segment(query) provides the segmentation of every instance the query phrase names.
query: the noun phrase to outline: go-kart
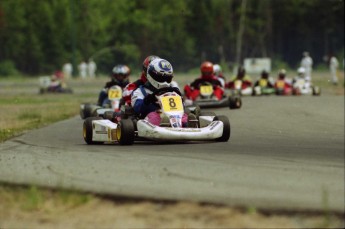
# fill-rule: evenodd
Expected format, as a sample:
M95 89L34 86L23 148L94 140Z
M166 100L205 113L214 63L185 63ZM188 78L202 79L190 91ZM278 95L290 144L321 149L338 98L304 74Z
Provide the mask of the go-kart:
M200 84L200 90L199 88L200 93L199 97L194 101L192 101L192 104L198 106L202 108L207 108L224 107L228 107L231 109L239 109L242 105L242 101L240 97L240 96L235 95L231 95L225 91L223 97L219 100L214 94L214 90L212 84L208 82L204 82Z
M312 95L317 96L321 95L321 88L320 88L317 86L312 85L311 83L303 78L298 78L294 80L293 85L292 94L295 95Z
M104 113L108 111L119 111L122 103L122 89L119 85L115 85L111 87L110 87L107 92L108 96L106 100L103 102L102 106L96 104L88 103L84 103L80 105L80 117L83 119L90 117L103 117Z
M269 84L268 79L259 79L259 80L256 86L254 86L253 91L253 96L260 95L270 95L275 93L275 91L274 87L270 86L270 82Z
M236 97L236 96L239 97L244 95L244 96L248 95L252 95L253 91L252 87L245 83L241 80L240 79L236 79L233 83L232 86L229 86L230 94L231 96Z
M40 94L51 93L73 93L73 91L71 88L67 87L66 83L59 80L53 81L52 81L51 77L47 76L44 76L39 78L39 92Z
M287 83L286 81L282 79L278 79L275 84L275 94L278 95L291 95L292 93L292 88L291 84Z
M155 94L159 108L158 112L163 117L160 125L154 125L146 119L135 115L131 109L126 106L122 107L121 118L116 122L98 117L90 117L85 120L83 126L83 135L84 139L87 144L94 144L113 143L117 142L121 145L132 145L135 141L142 140L165 141L215 141L224 142L229 140L230 136L230 124L229 119L225 116L217 116L213 113L205 113L194 110L186 110L183 104L182 99L180 94L172 88L158 90ZM183 126L182 117L186 111L194 114L195 119L187 121L192 123L194 127ZM105 116L108 116L109 112L107 112Z

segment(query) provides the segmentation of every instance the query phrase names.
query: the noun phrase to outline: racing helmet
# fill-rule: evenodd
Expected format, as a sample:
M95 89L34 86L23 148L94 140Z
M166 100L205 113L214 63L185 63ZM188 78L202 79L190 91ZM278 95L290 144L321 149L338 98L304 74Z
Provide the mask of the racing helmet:
M211 62L207 61L206 61L202 63L200 67L201 73L202 74L202 78L206 79L211 78L212 78L214 70L213 65Z
M122 82L123 81L127 80L131 72L130 68L126 65L117 65L113 68L112 73L112 79L118 81Z
M147 80L146 76L147 72L148 65L149 65L152 60L159 58L158 56L154 55L149 55L151 56L147 56L144 60L142 65L142 69L143 71L141 75L141 80L144 82L148 81Z
M281 69L278 73L279 80L280 79L284 79L286 75L286 70L285 69Z
M215 75L219 76L221 74L222 70L221 66L219 64L215 64L214 66L213 64L213 71Z
M261 77L264 79L268 79L269 73L265 70L263 70L261 74Z
M173 69L171 64L167 60L159 58L155 58L157 59L152 60L150 64L148 65L147 74L147 79L148 81L154 88L159 89L168 87L172 84L171 83L173 76Z
M306 71L304 67L299 67L297 71L297 73L298 75L303 77L304 76Z
M244 77L246 73L245 69L243 69L245 68L241 66L238 68L237 77L237 78L241 78L240 79L244 78Z
M158 56L154 55L149 55L151 56L147 56L143 62L143 64L142 68L145 73L147 72L147 71L148 66L152 60L159 58Z

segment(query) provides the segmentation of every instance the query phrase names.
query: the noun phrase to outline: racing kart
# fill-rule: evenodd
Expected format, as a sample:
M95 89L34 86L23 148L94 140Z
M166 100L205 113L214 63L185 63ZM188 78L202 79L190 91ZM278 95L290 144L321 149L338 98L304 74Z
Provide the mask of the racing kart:
M296 78L298 79L294 79L292 93L294 95L312 95L317 96L321 95L321 88L320 88L317 86L312 85L309 81L307 81L303 78Z
M225 116L217 116L212 112L204 113L186 109L183 105L182 99L180 94L172 88L158 90L155 94L159 108L158 112L163 117L160 125L155 125L144 118L134 114L133 110L127 106L122 106L121 114L121 118L114 122L113 119L105 119L101 117L90 117L83 121L83 136L86 143L91 144L116 143L117 142L121 145L131 145L136 141L142 140L161 141L214 141L225 142L229 140L230 136L230 124L229 119ZM183 126L182 117L185 112L195 114L196 119L187 121L192 123L194 127ZM112 115L107 112L105 116L107 117Z
M241 108L242 104L242 101L240 96L236 95L231 95L225 91L223 97L219 100L215 95L214 97L214 92L212 84L208 82L202 82L200 86L200 95L196 100L191 103L194 105L196 105L202 108L209 108L224 107L228 107L231 109L237 109Z
M62 82L58 80L53 82L50 76L44 76L39 78L39 92L40 94L53 93L73 93L73 90L67 86L65 82Z
M268 79L259 79L257 83L255 87L254 85L253 92L252 96L261 95L270 95L275 93L275 89L271 84L271 88L270 85L268 81Z
M249 95L252 95L253 91L252 87L245 83L241 80L239 79L235 79L237 80L233 81L233 85L231 86L229 86L230 94L230 95L234 97L238 96L237 97Z
M120 107L122 103L122 89L119 85L115 85L111 87L110 87L107 92L108 96L104 103L103 102L102 106L96 104L88 103L84 103L80 105L80 118L85 119L89 117L103 117L104 113L108 111L114 111L116 112L120 110Z
M288 83L284 80L280 79L276 81L275 86L275 94L278 95L291 95L292 93L292 88L291 84Z

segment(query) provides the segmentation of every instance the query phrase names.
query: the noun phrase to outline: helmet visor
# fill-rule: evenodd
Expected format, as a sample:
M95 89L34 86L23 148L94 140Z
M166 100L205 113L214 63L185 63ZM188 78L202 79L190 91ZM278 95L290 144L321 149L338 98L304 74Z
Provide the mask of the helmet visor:
M168 74L167 74L155 71L153 68L149 68L148 73L154 80L160 83L165 83L163 82L171 83L173 76L174 75Z

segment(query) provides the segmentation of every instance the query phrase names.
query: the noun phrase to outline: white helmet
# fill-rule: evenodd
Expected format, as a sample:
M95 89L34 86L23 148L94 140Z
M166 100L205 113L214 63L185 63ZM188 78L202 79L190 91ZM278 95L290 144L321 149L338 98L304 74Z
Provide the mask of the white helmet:
M222 71L222 69L220 65L216 64L212 66L214 67L213 68L214 74L218 76Z
M147 72L147 79L150 84L157 89L168 87L170 86L173 76L173 70L172 66L167 60L159 58L152 60L148 67Z
M305 74L306 71L304 67L299 67L297 71L298 74Z

